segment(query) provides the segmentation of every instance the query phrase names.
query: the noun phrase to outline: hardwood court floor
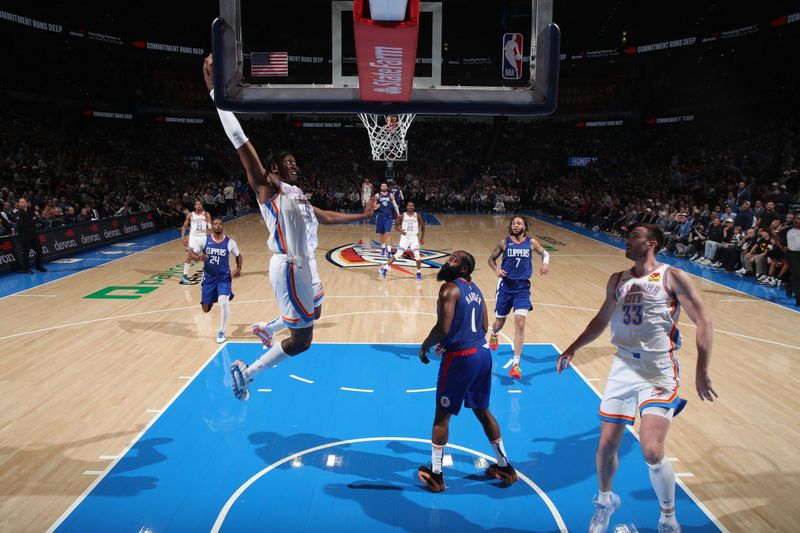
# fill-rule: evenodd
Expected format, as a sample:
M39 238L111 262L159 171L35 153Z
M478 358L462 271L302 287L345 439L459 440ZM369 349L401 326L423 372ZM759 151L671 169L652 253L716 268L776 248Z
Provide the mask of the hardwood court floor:
M43 531L50 526L181 388L214 351L219 312L201 313L199 286L183 287L170 269L183 262L184 252L177 240L0 301L2 354L0 371L0 531ZM675 466L685 484L730 531L795 531L800 515L794 496L800 491L800 424L796 415L800 408L794 377L798 368L800 314L694 277L714 319L715 339L710 373L721 398L713 404L701 403L694 391L695 331L685 314L680 318L685 347L679 352L683 381L682 394L691 401L671 431L666 455L679 458ZM420 285L407 274L393 271L387 281L379 280L376 267L340 269L324 259L327 250L375 237L372 226L322 226L317 258L325 289L323 318L314 329L317 342L420 343L433 323L438 285L432 268ZM585 326L602 301L608 275L631 266L621 251L556 226L536 221L532 233L555 242L550 275L533 279L534 310L527 322L526 341L566 347ZM226 233L236 239L244 255L244 274L235 280L229 340L251 340L248 325L254 321L271 319L278 311L267 275L266 229L256 215L226 224ZM485 263L489 253L505 232L507 219L484 216L439 216L444 225L428 227L424 248L446 252L464 248L476 256L478 264L474 278L489 299L497 280ZM578 370L600 391L614 353L607 333L575 357ZM105 287L157 287L135 299L85 299ZM134 294L128 289L109 291L112 295ZM503 333L512 334L510 323Z

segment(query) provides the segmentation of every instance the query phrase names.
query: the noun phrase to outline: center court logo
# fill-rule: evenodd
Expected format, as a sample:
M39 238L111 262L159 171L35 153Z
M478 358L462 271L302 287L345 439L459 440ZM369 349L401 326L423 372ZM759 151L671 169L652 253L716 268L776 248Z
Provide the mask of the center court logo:
M383 265L388 258L381 255L380 245L373 245L353 243L344 245L331 250L325 255L328 261L341 268L377 267ZM436 269L441 268L441 264L435 260L449 256L449 253L433 250L420 249L421 268ZM416 264L412 251L408 250L394 264L395 266L415 268Z

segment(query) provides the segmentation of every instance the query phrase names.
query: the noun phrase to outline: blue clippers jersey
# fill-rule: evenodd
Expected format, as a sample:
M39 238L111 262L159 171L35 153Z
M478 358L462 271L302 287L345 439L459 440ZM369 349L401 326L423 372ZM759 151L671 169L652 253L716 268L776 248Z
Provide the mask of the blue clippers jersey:
M460 293L451 325L446 337L440 344L447 350L473 347L485 343L486 332L483 327L483 296L476 284L462 279L457 279L452 282L458 286Z
M210 234L207 237L203 252L207 257L204 263L204 279L214 280L223 279L230 279L231 273L229 259L230 252L228 248L230 239L227 235L220 243L215 242Z
M378 199L379 205L377 211L380 214L384 216L391 217L393 212L393 208L391 202L391 193L387 192L388 193L378 193Z
M526 236L524 240L520 243L516 243L511 237L506 237L506 249L504 253L501 267L507 274L504 279L511 281L518 281L529 280L532 274L532 242L530 237Z

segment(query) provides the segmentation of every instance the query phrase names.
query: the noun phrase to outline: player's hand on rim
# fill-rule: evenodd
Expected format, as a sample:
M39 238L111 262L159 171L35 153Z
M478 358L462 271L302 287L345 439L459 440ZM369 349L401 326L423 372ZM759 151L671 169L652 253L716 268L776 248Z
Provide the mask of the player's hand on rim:
M565 370L570 367L571 362L574 356L574 352L567 350L560 354L557 363L557 373L560 374Z
M203 70L204 78L207 88L209 92L213 89L213 61L211 53L204 59Z
M718 398L718 395L713 388L710 377L706 374L698 374L696 377L696 390L701 400L707 400L713 402L714 398Z

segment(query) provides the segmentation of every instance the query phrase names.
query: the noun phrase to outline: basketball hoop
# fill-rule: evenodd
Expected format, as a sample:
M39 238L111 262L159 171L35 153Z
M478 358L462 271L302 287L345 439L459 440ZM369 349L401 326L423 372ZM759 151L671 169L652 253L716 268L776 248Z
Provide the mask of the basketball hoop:
M389 162L398 161L407 161L407 148L406 134L416 114L382 115L359 113L358 115L367 130L369 136L373 160Z

